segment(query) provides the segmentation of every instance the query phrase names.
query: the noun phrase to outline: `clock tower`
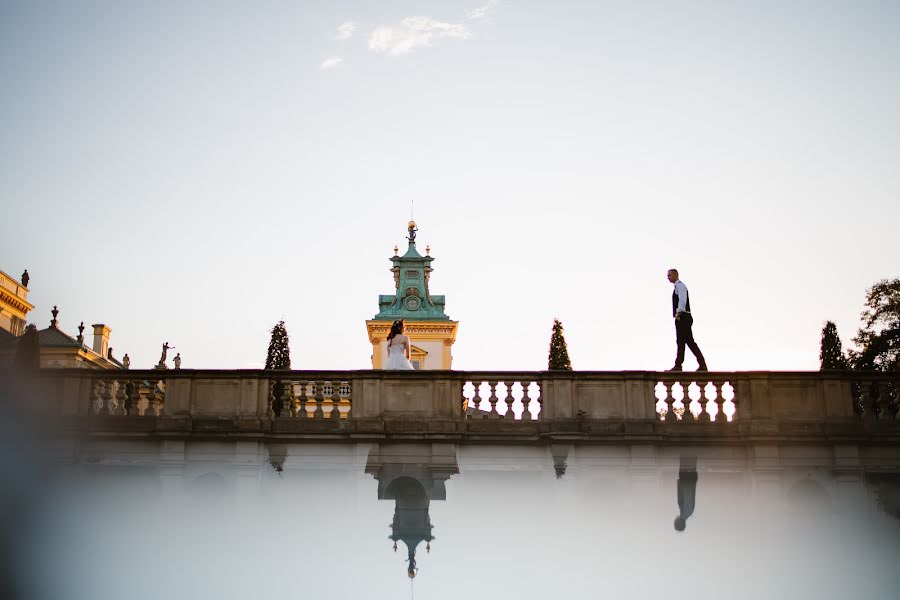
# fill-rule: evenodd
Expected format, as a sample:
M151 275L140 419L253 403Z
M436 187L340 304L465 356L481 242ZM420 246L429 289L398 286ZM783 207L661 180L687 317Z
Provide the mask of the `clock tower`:
M408 249L404 255L399 256L397 246L391 259L395 291L394 295L379 295L379 311L372 320L366 321L369 340L372 346L372 367L380 370L387 361L388 352L386 339L393 322L398 319L404 319L406 334L411 341L411 361L416 368L422 370L450 369L452 362L451 349L456 337L458 322L452 320L444 313L445 297L441 295L431 295L429 286L432 258L427 247L425 257L417 251L416 244L417 229L414 220L408 223Z

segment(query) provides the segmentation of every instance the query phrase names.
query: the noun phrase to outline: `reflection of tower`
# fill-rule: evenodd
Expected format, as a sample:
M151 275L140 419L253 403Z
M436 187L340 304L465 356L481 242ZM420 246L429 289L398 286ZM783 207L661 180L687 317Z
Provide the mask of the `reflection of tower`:
M395 509L389 539L393 540L395 551L399 540L407 546L408 577L415 577L417 569L416 549L423 541L430 552L430 543L434 538L429 514L430 500L446 500L445 481L458 472L454 446L447 444L434 444L430 446L412 445L377 445L370 452L365 471L378 479L378 500L395 500Z
M393 321L403 319L406 326L406 333L411 343L411 360L416 369L426 370L439 369L450 369L452 361L451 349L456 337L458 322L452 320L444 313L445 301L444 295L433 295L430 291L430 277L433 259L427 247L425 257L418 253L416 246L417 225L413 220L408 223L408 250L401 256L397 255L399 249L395 247L395 255L391 258L395 289L395 294L379 295L379 313L366 322L369 339L372 346L372 367L379 370L387 360L387 336Z

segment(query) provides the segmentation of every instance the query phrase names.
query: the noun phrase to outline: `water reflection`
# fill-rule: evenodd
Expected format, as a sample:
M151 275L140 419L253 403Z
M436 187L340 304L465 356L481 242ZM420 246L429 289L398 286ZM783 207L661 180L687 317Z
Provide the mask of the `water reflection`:
M430 552L430 544L434 539L429 511L431 500L446 500L445 481L458 471L455 449L449 445L436 444L430 447L426 446L413 447L400 445L375 445L370 451L365 470L378 481L377 500L394 500L395 506L390 538L394 543L393 549L397 551L397 542L402 541L407 549L407 575L411 580L418 572L416 557L417 548L422 542L426 542L426 551Z
M755 467L736 449L558 445L544 446L424 444L267 444L211 442L168 444L162 457L157 444L99 442L74 448L71 463L58 468L54 484L33 507L36 523L14 553L22 563L28 600L120 600L266 597L388 598L409 597L408 574L415 574L416 598L581 597L599 593L628 597L705 598L896 598L899 589L900 531L896 515L900 475L885 468L872 475L836 470L821 452ZM688 536L672 529L672 517L677 504L678 519L692 526Z
M687 519L693 514L695 508L696 492L698 477L696 465L697 461L695 457L682 457L680 465L679 474L677 482L677 503L679 510L679 515L675 518L674 525L676 531L684 531Z

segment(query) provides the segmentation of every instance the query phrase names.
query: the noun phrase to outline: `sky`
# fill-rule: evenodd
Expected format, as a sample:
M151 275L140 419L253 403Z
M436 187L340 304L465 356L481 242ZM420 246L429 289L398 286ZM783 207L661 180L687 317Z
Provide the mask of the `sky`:
M167 340L189 368L261 368L272 325L285 319L295 369L363 369L371 366L365 322L378 311L378 294L394 293L389 258L404 241L413 200L420 248L428 244L435 259L430 290L447 298L446 313L460 323L452 367L464 370L536 370L545 368L552 321L562 319L573 367L578 370L660 370L672 366L675 349L667 268L677 267L690 291L696 338L712 370L816 370L822 322L834 319L847 346L857 329L867 286L900 275L900 110L900 3L885 1L537 2L533 1L349 2L66 2L1 0L0 8L0 269L16 277L27 267L34 310L28 319L44 329L56 304L62 329L76 336L78 322L108 324L116 357L128 352L134 368L150 368Z

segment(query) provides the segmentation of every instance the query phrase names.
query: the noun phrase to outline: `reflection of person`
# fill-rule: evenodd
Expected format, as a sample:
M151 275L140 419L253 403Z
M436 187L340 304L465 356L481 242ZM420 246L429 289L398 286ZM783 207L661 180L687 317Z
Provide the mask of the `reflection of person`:
M686 520L693 514L695 506L696 488L698 477L696 468L688 469L683 466L679 472L679 477L677 483L677 501L679 509L679 516L675 518L674 526L677 531L683 531L686 526Z
M410 344L409 339L405 334L405 325L402 318L393 322L390 332L387 338L388 344L388 361L385 369L390 370L415 370L410 361Z
M699 363L698 371L708 371L704 357L693 337L692 330L693 319L691 313L688 290L684 283L680 281L677 269L670 269L667 274L668 280L675 285L672 297L673 316L675 320L677 349L675 364L670 371L681 371L685 353L685 346L689 347Z

